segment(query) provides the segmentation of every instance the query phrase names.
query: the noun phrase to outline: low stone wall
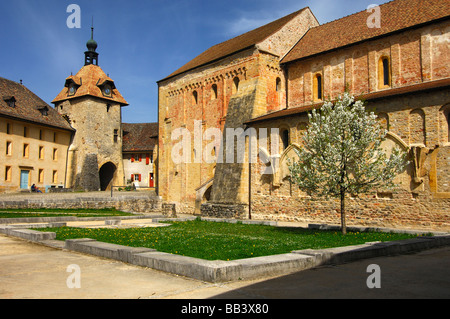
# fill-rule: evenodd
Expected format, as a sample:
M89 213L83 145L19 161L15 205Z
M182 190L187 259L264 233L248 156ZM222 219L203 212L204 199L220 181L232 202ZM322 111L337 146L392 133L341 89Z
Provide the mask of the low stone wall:
M55 194L35 195L25 198L22 196L13 196L10 198L0 197L0 209L43 209L47 208L70 209L93 209L114 208L118 210L144 213L161 211L162 199L157 196L138 195L118 196L109 197L102 194L79 194L73 193L69 195L65 194Z
M227 219L230 218L239 219L243 219L247 218L248 212L248 205L242 204L232 204L210 203L206 203L201 205L201 216L206 217L210 217L223 218Z
M347 225L412 229L418 229L444 231L450 231L450 199L436 199L426 196L413 197L410 193L394 193L380 199L376 194L351 198L346 198L346 219ZM252 216L256 219L286 221L294 221L308 223L322 223L340 225L340 199L320 199L302 198L287 196L268 196L256 194L252 198Z

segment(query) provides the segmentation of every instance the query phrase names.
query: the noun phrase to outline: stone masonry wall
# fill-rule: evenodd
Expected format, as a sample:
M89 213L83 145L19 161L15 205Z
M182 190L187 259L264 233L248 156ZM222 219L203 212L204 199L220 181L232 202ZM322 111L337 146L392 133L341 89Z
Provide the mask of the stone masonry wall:
M49 209L53 208L62 209L93 209L114 208L118 210L141 213L160 212L163 204L159 196L115 196L113 197L89 195L76 196L76 194L65 195L61 194L52 194L54 195L38 196L30 196L26 199L21 197L17 198L13 196L11 199L0 198L0 209Z

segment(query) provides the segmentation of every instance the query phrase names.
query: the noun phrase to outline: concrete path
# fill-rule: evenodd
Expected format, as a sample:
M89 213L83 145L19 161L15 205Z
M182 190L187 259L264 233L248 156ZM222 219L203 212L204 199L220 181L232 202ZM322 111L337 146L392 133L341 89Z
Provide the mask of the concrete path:
M0 299L22 299L27 298L44 299L113 299L117 298L126 299L151 298L182 299L227 298L239 299L246 298L258 299L267 298L283 299L292 298L450 298L450 247L429 250L415 254L391 257L374 258L336 266L321 267L275 278L219 284L207 283L150 269L92 256L52 248L28 242L24 240L0 235ZM374 263L380 266L381 288L368 289L366 282L368 277L367 266ZM80 270L80 288L68 288L67 279L75 273L66 271L69 265L77 265Z

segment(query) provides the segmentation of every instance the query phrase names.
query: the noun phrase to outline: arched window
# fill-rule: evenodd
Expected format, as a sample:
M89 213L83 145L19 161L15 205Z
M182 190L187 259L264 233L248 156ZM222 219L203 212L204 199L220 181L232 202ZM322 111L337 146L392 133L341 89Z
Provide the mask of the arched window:
M213 84L211 88L211 99L213 100L217 99L218 95L218 91L217 86L216 84Z
M197 91L193 91L193 104L197 104L198 102L198 95Z
M323 98L323 84L322 75L319 73L318 73L314 75L313 84L313 96L314 100L322 100Z
M283 150L284 150L288 147L290 142L289 131L288 129L283 129L281 133L281 137L283 145Z
M443 136L439 139L444 143L450 143L450 104L448 104L443 106L440 110L440 116L439 114L440 121L440 125L441 129L440 130L440 135Z
M281 80L278 76L276 79L276 91L279 92L281 91Z
M240 81L238 77L235 77L233 80L233 94L237 93L239 88L239 83Z
M381 90L381 88L386 88L391 86L391 80L390 63L389 58L385 56L381 56L379 60L378 67L378 86Z
M426 145L426 133L425 120L425 116L424 112L420 109L416 109L412 111L411 112L409 117L410 137L410 144L413 144Z

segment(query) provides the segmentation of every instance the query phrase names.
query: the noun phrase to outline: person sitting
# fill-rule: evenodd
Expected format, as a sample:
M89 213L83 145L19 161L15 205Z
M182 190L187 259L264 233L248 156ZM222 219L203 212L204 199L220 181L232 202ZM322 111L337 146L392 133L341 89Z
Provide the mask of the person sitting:
M37 188L35 184L34 183L31 187L31 191L33 192L42 193L42 191L40 191L38 187Z

